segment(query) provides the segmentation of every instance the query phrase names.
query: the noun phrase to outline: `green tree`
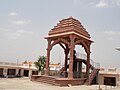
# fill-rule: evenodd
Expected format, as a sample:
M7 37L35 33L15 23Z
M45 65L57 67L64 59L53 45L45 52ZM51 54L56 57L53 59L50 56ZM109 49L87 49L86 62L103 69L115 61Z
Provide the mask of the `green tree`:
M36 62L34 62L34 63L38 70L38 72L43 73L45 67L46 61L46 56L39 56Z

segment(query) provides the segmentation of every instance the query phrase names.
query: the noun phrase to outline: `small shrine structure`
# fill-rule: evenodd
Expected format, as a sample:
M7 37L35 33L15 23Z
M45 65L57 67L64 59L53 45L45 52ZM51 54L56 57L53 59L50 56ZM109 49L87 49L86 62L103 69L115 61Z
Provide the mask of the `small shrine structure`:
M44 38L47 39L48 44L47 47L47 54L46 63L45 74L42 78L44 77L43 81L46 78L54 78L49 74L50 72L50 67L49 69L51 51L53 47L53 46L57 45L57 44L61 46L64 51L65 56L64 61L64 67L61 68L61 73L62 73L64 77L60 78L61 77L56 78L55 76L54 81L55 83L60 85L61 86L69 84L74 85L78 85L85 84L87 81L87 84L91 84L95 76L97 76L98 72L98 71L95 67L90 64L90 47L93 42L91 39L90 35L82 25L79 21L72 17L69 17L69 18L61 20L54 28L50 30L47 37ZM85 48L84 49L86 53L86 59L81 58L77 58L76 55L75 47L76 45L80 45ZM82 64L83 62L86 66L86 69L84 73L84 77L81 76L82 70ZM90 72L90 69L92 69L92 72ZM47 79L46 82L49 82ZM68 58L68 54L70 55Z

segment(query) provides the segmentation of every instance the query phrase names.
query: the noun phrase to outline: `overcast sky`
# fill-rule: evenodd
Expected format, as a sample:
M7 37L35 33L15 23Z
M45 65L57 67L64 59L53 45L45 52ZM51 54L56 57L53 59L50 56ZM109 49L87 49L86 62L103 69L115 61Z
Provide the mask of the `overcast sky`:
M119 67L120 69L120 51L115 50L115 47L120 47L120 0L0 0L0 61L4 61L15 62L18 60L20 62L27 60L30 61L35 61L39 55L46 55L46 49L47 43L45 39L43 38L48 35L49 30L53 28L58 22L58 21L68 17L72 16L80 21L82 24L90 34L92 39L94 42L91 47L91 57L94 61L99 62L100 62L102 67ZM59 51L54 51L53 56L54 57L58 57L60 60L63 56L61 49L53 48ZM57 58L52 58L52 62L57 61ZM54 53L57 52L59 53Z

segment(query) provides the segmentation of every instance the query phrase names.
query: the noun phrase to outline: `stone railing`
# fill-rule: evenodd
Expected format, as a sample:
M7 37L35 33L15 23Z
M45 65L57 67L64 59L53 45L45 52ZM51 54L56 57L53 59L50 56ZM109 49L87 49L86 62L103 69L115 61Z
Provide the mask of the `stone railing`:
M94 67L98 69L100 69L100 63L98 63L94 61L91 59L90 60L90 64ZM82 59L87 60L87 55L86 54L76 53L76 57Z

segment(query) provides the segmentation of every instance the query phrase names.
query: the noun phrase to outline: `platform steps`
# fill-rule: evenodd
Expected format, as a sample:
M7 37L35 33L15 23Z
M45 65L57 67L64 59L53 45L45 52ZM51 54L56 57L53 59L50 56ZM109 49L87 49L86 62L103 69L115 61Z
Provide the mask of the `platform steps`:
M60 84L56 83L56 78L50 77L38 77L40 78L36 78L38 79L35 81L40 82L53 85L58 86L60 86Z

